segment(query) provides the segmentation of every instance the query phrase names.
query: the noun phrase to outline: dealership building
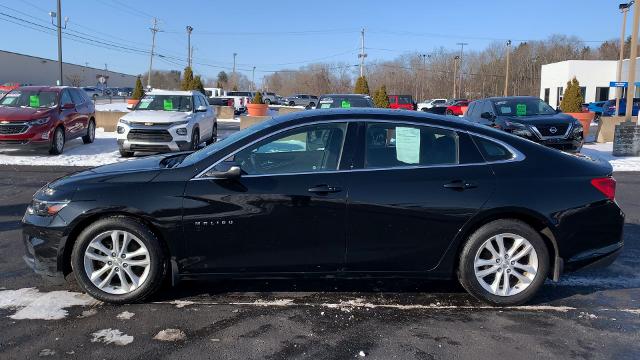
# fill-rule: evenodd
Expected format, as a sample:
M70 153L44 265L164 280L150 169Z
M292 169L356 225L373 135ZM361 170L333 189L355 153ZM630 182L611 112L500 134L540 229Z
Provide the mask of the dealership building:
M56 85L59 71L59 65L57 61L49 59L22 54L0 50L0 85L6 83L15 83L37 85ZM134 87L136 76L122 73L73 64L63 62L63 79L65 85L82 86L99 86L101 77L106 82L103 86L112 87Z
M606 100L615 98L616 94L615 88L610 88L610 82L616 81L617 61L591 60L569 60L565 61L542 65L541 72L541 81L540 98L555 108L560 104L567 82L576 77L580 84L585 103ZM622 81L627 81L629 60L625 59L622 66ZM635 77L640 81L640 70ZM637 63L640 58L636 58Z

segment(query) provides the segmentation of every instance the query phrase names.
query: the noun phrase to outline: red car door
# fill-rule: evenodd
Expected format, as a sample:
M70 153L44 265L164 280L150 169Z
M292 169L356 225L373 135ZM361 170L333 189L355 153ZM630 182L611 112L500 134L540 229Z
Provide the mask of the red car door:
M76 131L76 136L85 136L91 111L91 103L85 99L80 92L82 91L78 89L66 89L70 92L72 100L75 106L76 115L75 113L76 120L74 120L75 124L74 124Z
M77 136L79 132L79 127L83 126L78 120L78 114L74 103L69 90L65 89L61 91L60 100L60 119L63 124L65 128L65 136L67 140L71 139Z

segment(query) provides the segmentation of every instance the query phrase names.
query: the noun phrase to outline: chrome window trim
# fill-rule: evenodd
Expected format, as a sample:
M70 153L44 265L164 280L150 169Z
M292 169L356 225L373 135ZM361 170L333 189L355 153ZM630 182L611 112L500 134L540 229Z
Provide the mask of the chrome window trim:
M232 152L200 172L189 180L211 180L216 178L203 176L210 170L225 160L248 147L253 145L265 139L283 132L309 125L331 123L347 123L347 128L350 123L371 122L402 124L406 124L418 126L426 126L459 132L463 132L473 136L480 137L496 143L504 147L512 154L512 158L504 160L491 161L463 164L446 164L407 166L401 166L381 168L371 168L315 171L274 174L264 174L242 175L242 177L286 176L293 175L318 174L372 171L382 171L408 169L439 168L444 168L458 166L472 166L498 164L525 160L526 156L521 152L510 145L500 140L470 131L439 125L431 124L427 124L415 121L405 121L374 119L359 119L355 120L343 119L335 119L333 120L322 120L301 124L296 124L265 135L237 149ZM340 157L344 148L344 144L346 140L346 133L343 141L343 146Z
M569 123L567 130L564 134L560 135L548 136L543 136L539 131L535 125L529 125L531 129L537 137L541 139L541 140L556 139L566 139L569 135L573 128L573 124Z

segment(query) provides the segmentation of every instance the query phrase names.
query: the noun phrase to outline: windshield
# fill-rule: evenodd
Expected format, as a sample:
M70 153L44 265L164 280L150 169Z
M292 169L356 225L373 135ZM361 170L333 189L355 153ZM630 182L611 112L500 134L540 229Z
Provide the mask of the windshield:
M513 99L508 99L495 101L493 102L495 106L497 114L503 116L524 116L547 115L551 115L556 113L556 111L543 101L539 99L531 98L515 98Z
M58 95L56 91L36 90L20 90L16 89L7 93L0 102L0 105L11 107L21 107L25 108L29 107L34 108L47 108L56 107L58 102Z
M276 120L272 119L257 124L234 133L220 141L214 143L189 155L182 161L181 166L186 166L194 164L208 157L232 144L273 125Z
M337 95L335 96L324 96L320 98L319 103L319 109L338 108L365 107L372 107L371 103L368 99L364 97L352 96L341 96Z
M398 103L401 104L412 104L413 102L413 100L411 96L404 96L400 95L402 96L398 96Z
M158 95L150 94L144 96L140 101L134 110L160 110L165 111L188 112L192 111L193 107L192 102L192 97L185 95Z

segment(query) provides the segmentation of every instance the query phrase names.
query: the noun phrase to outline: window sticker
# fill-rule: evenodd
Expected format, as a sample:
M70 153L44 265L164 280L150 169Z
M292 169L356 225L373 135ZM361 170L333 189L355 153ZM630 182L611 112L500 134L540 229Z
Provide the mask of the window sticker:
M511 107L507 106L503 106L501 107L500 108L500 113L503 114L509 114L513 111L511 111Z
M17 97L11 97L7 95L2 100L2 105L9 105L14 103L17 99Z
M331 98L324 98L320 100L320 103L323 104L332 104L334 100Z
M40 105L40 99L38 95L30 95L29 98L29 106L32 107L39 107Z
M351 106L350 102L347 100L342 100L341 105L342 108L350 108Z
M331 108L331 103L321 103L320 106L321 104L320 108L322 109L326 109Z
M163 107L165 111L169 111L173 110L173 104L172 99L164 99L163 106Z
M516 107L516 115L519 116L525 116L527 112L526 108L526 104L517 104Z
M138 107L140 109L147 109L149 106L151 102L152 101L141 101Z
M397 160L398 160L407 164L418 164L420 160L420 129L411 127L396 127L396 135L395 139L396 153Z
M506 101L499 101L494 104L496 105L503 105L507 103Z

